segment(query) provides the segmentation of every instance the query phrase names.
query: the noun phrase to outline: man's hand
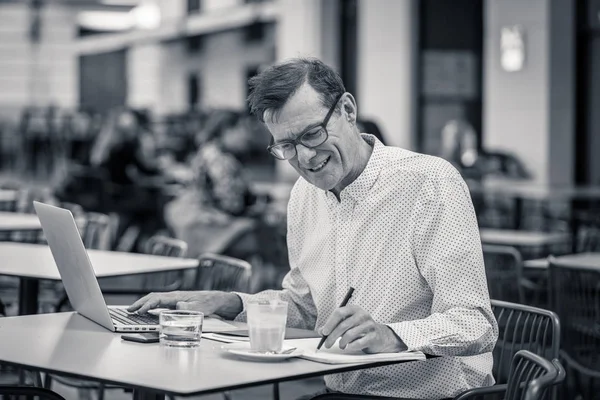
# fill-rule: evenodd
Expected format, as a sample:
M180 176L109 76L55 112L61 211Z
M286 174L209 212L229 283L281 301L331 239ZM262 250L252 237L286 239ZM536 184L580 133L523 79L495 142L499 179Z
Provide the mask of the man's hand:
M353 305L339 308L334 311L320 331L321 334L328 337L324 344L325 347L330 348L334 345L337 339L341 338L339 344L340 348L356 351L361 350L367 353L398 352L408 349L402 341L388 326L375 322L369 314L359 306Z
M155 293L151 293L138 300L127 309L130 312L146 313L151 309L161 307L182 309L200 311L207 315L216 314L228 319L232 319L242 311L242 303L240 298L235 294L217 291L173 291L175 292Z

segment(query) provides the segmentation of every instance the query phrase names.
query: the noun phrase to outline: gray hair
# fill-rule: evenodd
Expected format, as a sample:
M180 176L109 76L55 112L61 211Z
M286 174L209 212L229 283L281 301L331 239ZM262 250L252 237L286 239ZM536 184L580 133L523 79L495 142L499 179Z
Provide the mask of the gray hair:
M293 94L306 82L320 95L323 106L329 108L333 106L335 101L346 91L342 79L333 69L317 58L293 58L271 66L249 80L250 92L248 99L251 113L257 116L260 121L265 122L264 117L265 111L271 111L273 119Z

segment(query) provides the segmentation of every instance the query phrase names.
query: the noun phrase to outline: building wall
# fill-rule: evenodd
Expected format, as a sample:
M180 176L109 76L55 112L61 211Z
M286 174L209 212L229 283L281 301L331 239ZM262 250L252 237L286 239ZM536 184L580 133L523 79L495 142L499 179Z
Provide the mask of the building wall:
M517 155L533 174L536 182L541 183L566 184L572 181L572 164L574 135L572 123L573 113L572 81L573 71L573 52L574 44L569 19L563 17L572 11L572 6L567 7L565 2L556 2L549 0L505 0L501 1L487 0L485 5L484 80L483 146L489 149L507 150ZM506 72L500 66L500 34L502 26L521 25L524 30L526 58L522 71Z
M414 142L416 115L416 88L417 26L417 2L413 0L398 1L394 0L360 0L358 14L358 100L359 112L364 118L373 119L380 127L389 145L412 149Z
M42 9L41 42L35 47L29 41L29 11L26 2L20 3L0 3L0 109L13 111L30 104L43 106L53 104L64 107L74 107L78 102L77 75L77 60L72 47L76 31L73 10L60 4L51 2Z
M267 27L264 41L249 43L245 42L243 30L226 31L208 36L202 49L197 56L190 57L187 61L187 72L199 74L201 85L201 103L206 106L215 107L231 107L239 109L246 109L247 86L246 73L248 68L273 64L275 55L274 44L274 25Z
M128 104L132 106L149 108L161 114L184 112L188 106L188 78L190 74L198 74L200 85L200 105L217 108L221 107L241 109L246 108L247 69L271 64L274 60L274 25L267 26L265 40L254 43L245 43L243 30L231 30L205 36L199 51L191 54L187 49L186 42L182 40L138 45L130 48L128 60L129 99Z

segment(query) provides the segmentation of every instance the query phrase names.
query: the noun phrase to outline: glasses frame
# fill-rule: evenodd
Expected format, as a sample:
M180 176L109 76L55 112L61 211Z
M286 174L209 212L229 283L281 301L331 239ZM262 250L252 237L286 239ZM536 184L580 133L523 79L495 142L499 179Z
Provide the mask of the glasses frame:
M279 160L288 160L294 158L297 154L297 145L299 144L307 148L315 148L321 145L326 142L328 138L328 134L327 125L336 108L338 103L345 93L345 92L338 96L334 103L327 113L321 124L304 131L300 134L294 139L285 140L275 143L271 137L271 144L267 147L267 151L274 157ZM315 128L319 128L324 130L325 134L324 140L320 143L316 145L310 146L306 145L302 142L302 138L307 134L314 131ZM282 158L276 155L272 150L272 148L282 144L293 144L294 152L294 156L287 158Z

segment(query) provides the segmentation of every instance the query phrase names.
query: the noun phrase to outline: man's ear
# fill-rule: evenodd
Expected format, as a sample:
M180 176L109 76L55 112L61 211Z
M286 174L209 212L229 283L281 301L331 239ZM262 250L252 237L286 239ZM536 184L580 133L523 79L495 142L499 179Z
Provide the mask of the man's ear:
M354 98L351 93L346 93L341 101L342 105L342 114L344 118L346 118L349 123L352 124L356 123L357 117L357 107L356 102Z

